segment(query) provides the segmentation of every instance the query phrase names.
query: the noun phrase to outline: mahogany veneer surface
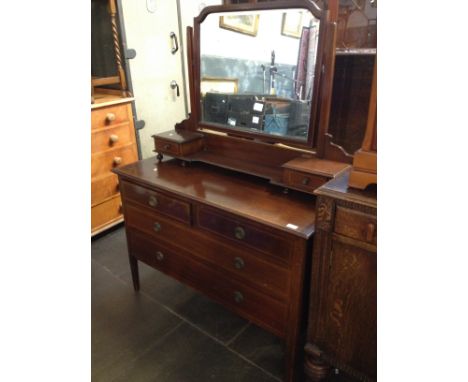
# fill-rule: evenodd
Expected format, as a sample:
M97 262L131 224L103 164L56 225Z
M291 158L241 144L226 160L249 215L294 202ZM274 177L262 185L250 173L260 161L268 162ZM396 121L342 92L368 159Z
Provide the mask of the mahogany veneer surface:
M131 179L140 184L156 187L179 195L208 204L246 218L257 220L267 225L303 238L309 238L314 233L315 209L314 201L310 196L294 193L287 195L283 194L282 187L273 186L266 180L200 163L191 163L189 167L182 167L177 160L171 160L159 163L155 158L150 158L113 170L119 175ZM287 227L292 224L296 229Z
M284 188L270 184L268 180L197 162L184 167L181 161L174 159L160 162L154 157L114 169L119 178L128 243L130 265L135 289L139 290L138 260L143 262L196 289L238 314L285 340L286 381L302 381L301 330L305 328L304 312L304 287L308 277L306 270L309 266L315 222L315 203L313 197L299 192L282 193Z

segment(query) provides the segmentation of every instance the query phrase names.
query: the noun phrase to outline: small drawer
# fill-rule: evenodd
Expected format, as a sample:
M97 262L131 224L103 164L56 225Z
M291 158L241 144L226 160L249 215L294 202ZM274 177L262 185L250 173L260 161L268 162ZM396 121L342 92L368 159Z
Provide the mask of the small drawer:
M92 155L91 166L91 174L92 178L107 174L114 168L120 166L132 163L138 160L138 155L136 147L136 144L132 143L122 147L110 150Z
M155 151L162 154L166 154L170 156L180 156L181 154L181 144L179 143L173 142L158 138L155 142Z
M191 213L190 203L168 196L162 193L158 192L139 186L123 181L121 185L121 189L122 195L125 201L133 202L152 210L160 212L166 215L188 224L191 222Z
M113 222L121 218L122 216L122 208L120 196L116 195L115 197L108 200L92 207L91 212L91 221L92 231L96 231Z
M283 174L284 178L283 180L286 186L308 192L312 192L319 187L326 183L330 178L325 177L298 171L287 169L283 169L284 173Z
M235 281L227 275L220 268L209 267L198 261L191 253L191 248L183 249L173 247L133 229L128 229L127 234L130 254L140 260L190 285L223 304L249 320L268 328L281 337L285 337L287 316L287 305L246 286L244 283Z
M232 240L239 245L244 244L256 249L278 257L288 263L290 254L290 246L285 238L267 231L247 221L239 219L233 216L227 215L205 206L198 206L196 211L196 222L199 227L206 230L217 234Z
M352 210L341 206L337 206L336 209L335 224L334 231L339 234L362 241L373 244L377 244L377 221L376 217L371 215Z
M126 145L126 144L135 142L135 134L132 127L133 125L127 122L113 126L94 130L91 137L91 152L96 153L110 149L120 147Z
M93 206L100 203L105 200L119 193L118 177L114 174L109 174L92 180L91 185L91 205Z
M155 145L155 149L154 151L160 154L166 154L170 156L178 157L182 156L183 157L199 152L203 149L204 142L202 134L188 131L182 131L178 132L174 130L170 130L159 134L153 135Z
M91 113L91 129L97 129L122 123L131 121L131 117L132 113L130 104L119 104L121 105L110 106L101 108L93 109Z
M124 198L125 204L125 221L128 226L136 228L156 239L165 242L169 245L180 242L181 238L187 233L187 227L166 216L151 210L150 207L146 208L141 208L129 203L128 204Z

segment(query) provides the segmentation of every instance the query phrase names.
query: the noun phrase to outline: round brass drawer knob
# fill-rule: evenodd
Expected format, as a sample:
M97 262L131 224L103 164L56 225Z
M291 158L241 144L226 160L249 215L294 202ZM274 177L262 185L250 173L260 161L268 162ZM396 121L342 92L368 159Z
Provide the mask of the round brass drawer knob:
M310 178L309 177L305 177L304 179L303 177L302 184L306 186L307 184L308 186L310 182Z
M155 222L153 226L153 230L156 232L160 232L162 228L160 223L156 222Z
M113 162L116 165L120 165L122 162L122 158L120 157L114 157Z
M244 229L241 227L239 226L235 228L234 233L235 237L240 240L244 239L246 234Z
M234 260L234 265L236 269L243 269L245 267L245 263L243 259L239 257L236 257Z
M158 204L158 200L156 196L151 195L149 198L148 204L152 207L156 207Z
M156 259L159 261L163 261L165 257L164 255L161 251L157 251L156 254Z
M106 122L109 123L114 121L116 117L114 113L108 113L105 118Z
M242 293L238 291L235 291L234 294L234 299L237 304L238 302L238 304L243 302L244 301L244 297Z
M165 146L164 144L164 149L167 150L168 150L172 147L171 146L170 144L166 144Z
M113 144L117 142L118 142L119 138L119 136L115 134L111 134L109 138L110 143Z

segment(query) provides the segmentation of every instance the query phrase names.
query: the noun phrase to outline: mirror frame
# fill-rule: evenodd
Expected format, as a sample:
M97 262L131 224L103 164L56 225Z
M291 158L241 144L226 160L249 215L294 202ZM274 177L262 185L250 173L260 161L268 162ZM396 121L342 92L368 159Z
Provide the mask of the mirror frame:
M309 0L296 0L284 1L280 0L275 2L249 3L205 7L194 21L194 29L192 51L192 81L193 91L191 91L191 117L194 130L201 132L212 131L217 131L233 136L253 139L268 143L281 143L290 146L310 150L317 148L318 157L322 151L319 146L324 142L320 137L326 133L328 123L327 104L329 113L329 104L330 92L323 83L325 76L325 49L329 44L327 33L329 18L329 11L321 9L313 2ZM201 119L200 70L200 30L201 24L208 15L215 13L223 13L245 11L254 11L284 9L295 9L300 8L310 11L314 17L320 20L317 55L315 70L314 84L308 133L307 141L291 138L234 129L220 125L204 123ZM324 93L329 96L324 98ZM325 117L325 123L321 120Z

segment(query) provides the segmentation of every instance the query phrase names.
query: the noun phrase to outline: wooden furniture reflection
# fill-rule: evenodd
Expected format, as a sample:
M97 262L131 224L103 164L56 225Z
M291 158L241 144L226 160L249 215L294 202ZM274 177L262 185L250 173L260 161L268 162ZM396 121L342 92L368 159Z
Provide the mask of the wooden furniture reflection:
M331 367L338 369L352 380L367 381L376 380L376 350L377 338L376 327L377 233L377 203L375 190L360 191L349 188L348 179L350 173L346 172L317 190L317 216L311 279L308 333L307 337L305 371L310 381L320 381L329 378Z
M355 153L353 163L353 169L350 178L350 186L355 188L364 189L370 184L377 184L377 65L375 65L373 79L367 127L362 147Z
M301 323L304 285L312 248L312 236L314 231L315 209L313 200L302 193L284 194L281 188L273 186L261 179L199 163L184 168L175 160L160 162L152 158L113 170L118 174L122 196L130 262L135 290L139 290L138 261L143 262L202 292L227 308L285 340L286 346L286 381L300 380L302 358Z
M138 157L131 104L132 98L122 98L117 95L98 93L95 103L91 107L91 227L91 233L94 235L123 221L117 176L110 171L116 167L136 161Z

